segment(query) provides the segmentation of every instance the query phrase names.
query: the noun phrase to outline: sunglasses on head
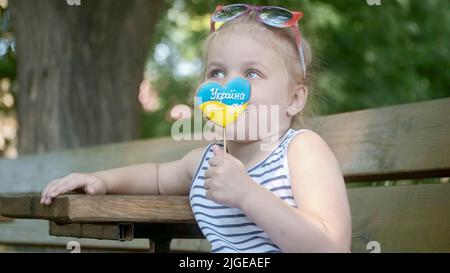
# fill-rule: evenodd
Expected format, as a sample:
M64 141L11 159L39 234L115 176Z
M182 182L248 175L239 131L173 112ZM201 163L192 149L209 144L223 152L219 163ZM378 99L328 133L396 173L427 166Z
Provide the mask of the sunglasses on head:
M301 35L298 26L298 22L303 16L302 12L288 10L280 7L270 6L256 6L245 4L231 4L233 5L221 6L217 6L215 11L211 17L211 32L215 32L215 23L224 23L250 13L251 11L255 12L257 21L266 25L278 28L291 28L295 34L297 47L299 51L301 68L301 69L306 80L306 71L303 46Z

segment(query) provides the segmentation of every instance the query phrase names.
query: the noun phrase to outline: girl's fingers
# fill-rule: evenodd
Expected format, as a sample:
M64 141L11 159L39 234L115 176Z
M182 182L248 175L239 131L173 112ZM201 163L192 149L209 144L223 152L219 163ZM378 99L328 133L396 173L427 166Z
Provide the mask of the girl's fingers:
M86 183L86 185L84 188L85 193L93 195L93 194L104 193L104 189L102 189L100 188L104 185L102 183L94 178L90 177Z
M205 179L204 184L205 189L207 192L210 188L209 185L210 187L209 183L210 185L210 179Z
M79 178L75 178L68 182L59 184L53 191L50 195L51 198L54 198L60 195L73 190L76 188L80 187L83 182L82 180L79 180Z
M41 200L43 199L47 192L50 186L52 185L57 181L59 180L54 180L48 184L42 192L41 195Z
M224 152L218 145L213 145L212 148L212 150L215 156L221 156L225 153Z
M45 189L42 193L40 203L46 205L50 205L53 199L58 196L65 193L72 191L78 190L82 190L88 194L106 193L107 188L105 183L100 179L94 175L79 173L73 173L63 178L52 181Z
M57 182L50 186L46 192L46 194L44 197L44 204L48 205L52 203L51 202L52 198L56 197L55 191L62 185L63 185L68 182L77 177L77 174L71 174L61 179Z
M41 195L41 203L43 203L46 197L49 190L53 185L59 181L59 179L57 179L49 183L43 191Z
M86 193L90 195L93 195L97 193L98 191L98 190L95 184L90 184L92 185L86 185L84 190L85 192Z
M210 200L214 200L213 193L213 191L209 190L208 189L205 193L206 198L208 198Z
M49 204L50 197L50 193L52 192L54 188L58 186L58 185L64 180L60 179L48 187L44 196L44 204Z
M75 175L60 183L53 188L52 192L49 193L50 198L54 198L61 194L65 193L72 190L77 187L81 186L83 183L82 176L80 175Z
M218 164L218 158L215 156L214 156L210 158L208 162L211 167L216 167Z
M211 167L207 169L204 174L205 178L211 178L212 174L211 175L212 170L211 172L212 167Z

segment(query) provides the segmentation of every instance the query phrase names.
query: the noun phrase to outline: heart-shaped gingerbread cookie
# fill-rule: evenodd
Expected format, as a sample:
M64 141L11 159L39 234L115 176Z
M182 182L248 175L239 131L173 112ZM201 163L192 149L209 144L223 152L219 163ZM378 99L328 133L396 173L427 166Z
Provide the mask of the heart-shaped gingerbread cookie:
M207 118L220 126L225 127L236 120L242 112L244 112L248 105L251 95L251 86L249 81L240 77L232 79L223 86L216 82L207 82L202 84L199 88L196 95L196 106L198 106Z

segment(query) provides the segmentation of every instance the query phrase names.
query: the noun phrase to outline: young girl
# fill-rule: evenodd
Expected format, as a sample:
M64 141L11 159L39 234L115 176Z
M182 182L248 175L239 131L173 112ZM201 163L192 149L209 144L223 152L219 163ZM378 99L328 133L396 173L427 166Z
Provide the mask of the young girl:
M222 140L192 151L179 160L162 164L143 164L85 174L75 173L51 182L42 193L41 204L50 205L53 198L70 191L81 190L88 194L138 194L189 195L193 212L198 224L205 236L212 243L212 252L349 252L351 243L351 217L344 180L335 157L326 143L317 133L307 129L295 130L290 127L304 108L308 93L306 82L308 75L307 70L311 57L310 49L300 35L296 24L303 14L276 7L256 7L248 5L238 4L218 8L212 17L212 32L206 41L202 81L215 81L224 84L233 77L244 77L251 83L252 95L249 104L256 107L263 105L279 105L279 120L266 122L279 122L275 142L272 135L258 132L256 139L237 139L229 130L237 131L249 118L243 113L235 123L226 128L228 154L224 154ZM261 149L261 142L272 140L269 151ZM226 22L216 31L215 22ZM254 123L259 120L248 120Z

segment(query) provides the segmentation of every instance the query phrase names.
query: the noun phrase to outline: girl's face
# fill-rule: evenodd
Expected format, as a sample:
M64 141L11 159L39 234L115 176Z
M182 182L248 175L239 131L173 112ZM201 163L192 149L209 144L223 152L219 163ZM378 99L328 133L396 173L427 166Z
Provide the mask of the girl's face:
M247 79L251 85L251 98L249 102L248 112L241 114L236 122L232 123L227 126L227 139L238 141L251 141L258 140L273 134L289 126L291 119L286 110L290 99L290 86L288 76L282 58L270 45L258 43L253 37L244 37L237 34L226 34L214 38L210 44L206 66L205 81L216 81L223 85L231 79L235 77L242 77ZM270 117L271 107L278 107L277 115L275 115L275 119ZM261 106L268 108L265 114ZM248 132L257 133L255 137ZM268 130L263 130L265 126Z

